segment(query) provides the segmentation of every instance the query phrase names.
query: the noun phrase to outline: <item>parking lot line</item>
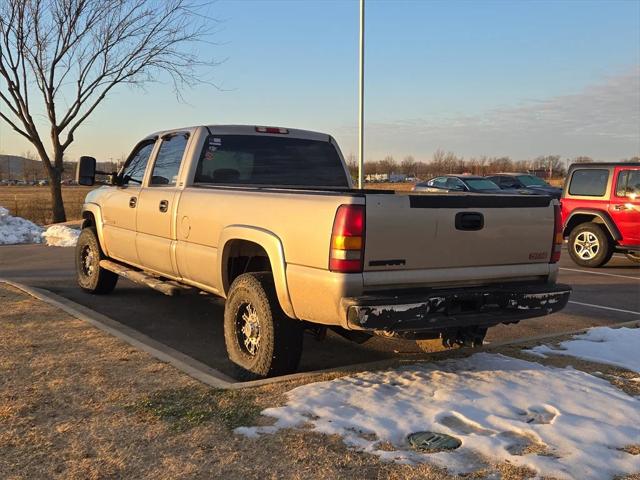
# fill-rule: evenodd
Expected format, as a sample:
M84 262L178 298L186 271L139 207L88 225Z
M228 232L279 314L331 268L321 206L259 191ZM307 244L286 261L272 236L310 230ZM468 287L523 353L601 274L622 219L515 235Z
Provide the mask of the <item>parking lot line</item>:
M640 277L636 277L623 275L614 274L602 272L598 272L579 269L565 268L567 267L560 267L560 270L570 271L590 274L607 276L623 278L635 280L640 280Z
M574 301L570 301L567 303L573 304L595 308L596 308L613 311L624 313L628 313L633 314L640 315L640 312L633 311L621 309L610 307L592 304Z

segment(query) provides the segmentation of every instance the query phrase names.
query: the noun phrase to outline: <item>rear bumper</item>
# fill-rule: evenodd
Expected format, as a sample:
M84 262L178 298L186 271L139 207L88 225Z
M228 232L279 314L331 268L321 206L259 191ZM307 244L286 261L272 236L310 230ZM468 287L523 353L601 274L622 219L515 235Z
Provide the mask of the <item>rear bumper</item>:
M530 318L539 317L559 311L566 306L571 292L571 286L560 284L517 284L452 290L435 290L421 295L379 296L368 296L342 299L347 312L347 322L350 329L393 334L409 338L422 336L450 329L474 326L488 327L502 323L511 323Z

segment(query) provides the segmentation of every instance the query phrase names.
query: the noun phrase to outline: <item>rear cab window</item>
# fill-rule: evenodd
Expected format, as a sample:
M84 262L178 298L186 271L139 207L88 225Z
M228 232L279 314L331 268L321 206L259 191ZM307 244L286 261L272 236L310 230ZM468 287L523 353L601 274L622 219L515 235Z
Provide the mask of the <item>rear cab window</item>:
M609 169L600 169L592 168L590 169L583 169L575 170L572 175L569 187L569 195L581 196L601 197L606 194L609 175Z
M288 137L249 135L213 135L207 138L199 159L194 180L195 184L251 185L305 187L336 187L349 188L346 172L336 148L329 142Z

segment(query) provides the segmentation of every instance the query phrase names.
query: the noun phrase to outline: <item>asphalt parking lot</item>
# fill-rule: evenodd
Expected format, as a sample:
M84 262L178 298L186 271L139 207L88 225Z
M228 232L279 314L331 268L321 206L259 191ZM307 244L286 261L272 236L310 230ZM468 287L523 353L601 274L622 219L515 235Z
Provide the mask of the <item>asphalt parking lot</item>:
M73 249L50 247L39 245L0 246L0 277L35 287L43 288L105 315L228 375L233 375L234 369L226 356L222 329L223 301L209 295L191 295L179 297L167 297L158 292L121 279L115 291L106 297L86 294L76 287L74 277ZM499 326L490 330L486 341L494 343L564 332L600 325L607 325L640 319L640 267L618 254L608 265L599 269L587 269L574 265L565 253L561 261L560 282L572 285L574 290L569 305L561 312L545 317L524 321L517 325ZM421 353L413 342L375 338L361 345L349 342L330 332L324 341L318 343L313 336L306 337L300 371L312 371L393 358L410 359L427 358L428 354Z

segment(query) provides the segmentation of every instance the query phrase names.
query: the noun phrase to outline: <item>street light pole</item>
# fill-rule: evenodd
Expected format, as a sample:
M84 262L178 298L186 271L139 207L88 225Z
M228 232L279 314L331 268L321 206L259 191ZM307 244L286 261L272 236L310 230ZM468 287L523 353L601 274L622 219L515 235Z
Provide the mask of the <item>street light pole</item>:
M358 136L358 188L362 189L364 181L364 41L365 19L365 0L360 0L360 8L359 53L359 105Z

